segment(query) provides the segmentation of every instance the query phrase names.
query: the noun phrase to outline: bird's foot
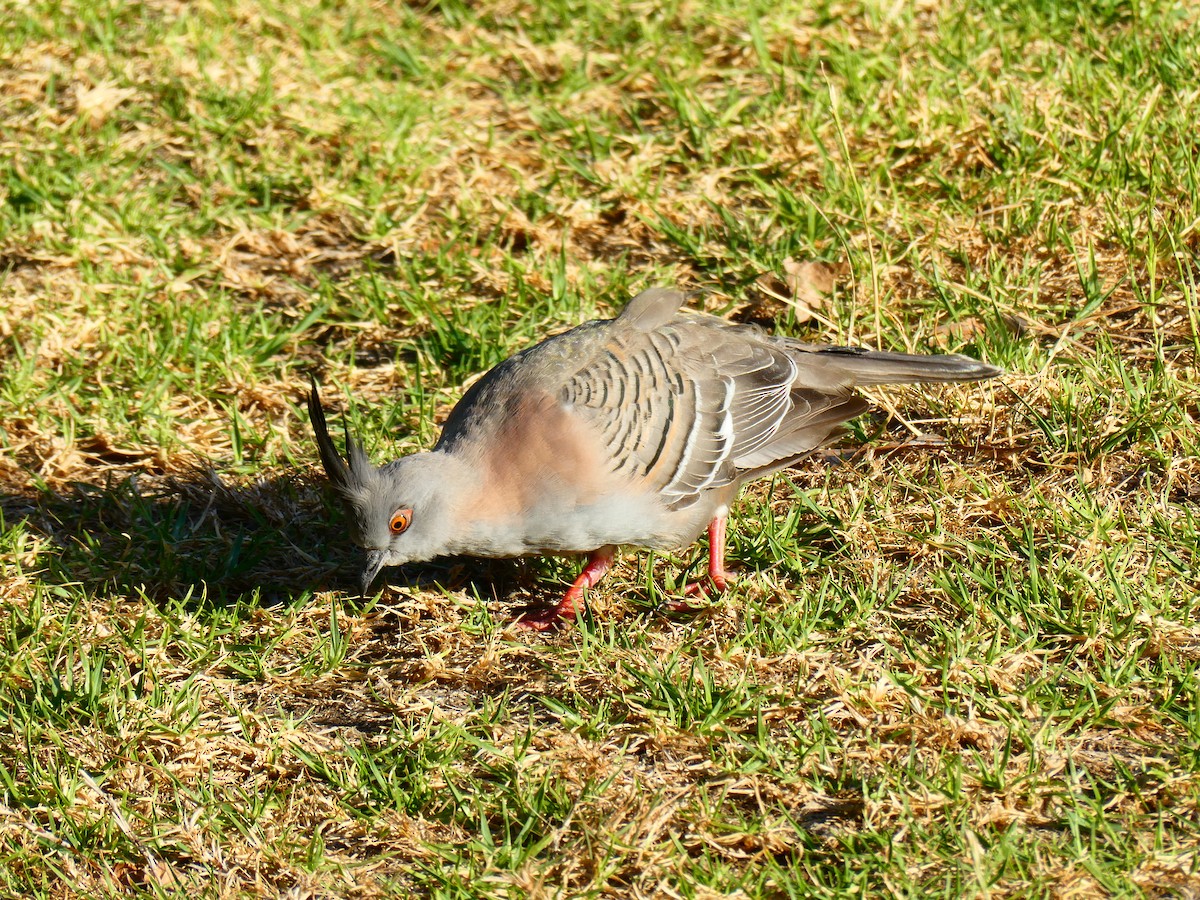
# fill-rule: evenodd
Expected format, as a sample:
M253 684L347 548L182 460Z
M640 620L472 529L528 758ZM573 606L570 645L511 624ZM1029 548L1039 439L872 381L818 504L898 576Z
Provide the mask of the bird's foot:
M686 596L708 595L707 587L711 587L714 594L721 594L727 589L732 578L729 572L720 569L720 571L710 572L706 579L688 583L684 590Z
M556 606L530 608L523 612L514 624L524 628L544 632L553 630L575 621L580 603L585 614L587 609L583 593L596 585L608 570L612 562L616 548L612 546L604 546L593 552L580 574Z
M574 620L575 613L573 607L564 613L561 604L549 606L530 606L523 609L513 623L516 627L542 633L554 631Z
M688 583L684 589L684 598L707 598L711 594L715 596L724 592L732 580L731 574L723 570L719 572L710 572L706 578L695 582ZM669 614L689 614L699 612L705 607L691 603L688 599L681 598L667 601L662 608Z
M685 597L707 596L709 592L705 589L710 586L714 594L724 593L732 579L731 575L725 568L725 551L726 515L722 513L714 517L708 526L709 544L709 560L707 578L687 584L684 590ZM693 612L698 610L685 600L676 600L668 603L665 608L671 612Z

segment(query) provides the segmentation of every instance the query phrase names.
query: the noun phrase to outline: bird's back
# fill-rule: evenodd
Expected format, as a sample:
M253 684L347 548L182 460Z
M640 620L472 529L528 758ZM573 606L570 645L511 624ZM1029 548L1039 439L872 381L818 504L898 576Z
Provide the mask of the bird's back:
M438 445L441 449L502 444L513 463L526 449L524 435L540 446L548 441L546 418L553 418L552 434L562 434L560 464L599 468L588 476L589 491L652 498L666 519L675 514L681 523L678 544L692 540L710 506L726 503L740 484L784 467L827 442L843 423L868 408L853 389L860 385L989 379L997 369L962 356L918 356L806 344L710 316L679 311L684 294L655 288L638 295L616 319L589 322L523 351L489 372L469 390L450 415Z

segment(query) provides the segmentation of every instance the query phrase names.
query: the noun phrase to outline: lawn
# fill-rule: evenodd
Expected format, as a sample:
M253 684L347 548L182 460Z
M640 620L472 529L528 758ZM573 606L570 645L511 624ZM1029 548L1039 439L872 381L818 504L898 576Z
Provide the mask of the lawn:
M1134 0L774 2L368 2L0 0L0 895L18 897L688 898L1200 896L1200 388L1200 15L1191 4ZM881 391L838 446L744 492L730 524L735 586L689 616L664 612L704 561L702 544L670 558L630 549L590 598L587 618L550 636L512 627L520 607L559 596L579 562L446 560L390 573L366 599L355 589L359 559L321 473L304 406L310 372L377 461L429 446L465 382L538 338L617 311L639 289L664 283L697 290L692 306L809 340L981 357L1007 370L998 382Z

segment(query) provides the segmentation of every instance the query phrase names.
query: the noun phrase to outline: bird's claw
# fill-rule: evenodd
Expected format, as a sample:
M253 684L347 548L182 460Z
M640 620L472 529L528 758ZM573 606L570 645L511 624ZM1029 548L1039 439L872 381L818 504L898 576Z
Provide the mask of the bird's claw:
M562 601L553 605L530 605L522 608L513 624L517 627L543 633L557 630L575 622L578 614L588 615L587 606L579 604L579 597L569 591Z
M710 573L705 579L688 583L683 590L685 598L705 598L709 596L710 590L715 595L723 593L728 587L731 579L728 572ZM660 608L669 614L692 614L701 612L705 607L691 604L687 599L680 598L665 601Z
M557 606L531 606L522 610L512 624L518 628L544 633L554 631L564 626L567 620L563 616Z
M714 594L722 594L728 587L731 579L728 572L709 573L708 578L687 584L684 590L686 596L706 595L709 591L705 588L710 585Z

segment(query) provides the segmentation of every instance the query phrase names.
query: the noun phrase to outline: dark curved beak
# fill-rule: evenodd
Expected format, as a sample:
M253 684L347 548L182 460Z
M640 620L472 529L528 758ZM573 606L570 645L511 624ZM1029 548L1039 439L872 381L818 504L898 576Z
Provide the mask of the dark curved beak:
M386 555L384 550L369 550L366 554L365 562L361 577L361 594L366 595L385 563Z

